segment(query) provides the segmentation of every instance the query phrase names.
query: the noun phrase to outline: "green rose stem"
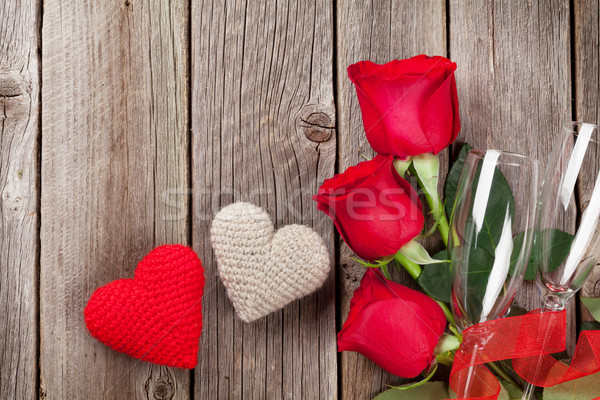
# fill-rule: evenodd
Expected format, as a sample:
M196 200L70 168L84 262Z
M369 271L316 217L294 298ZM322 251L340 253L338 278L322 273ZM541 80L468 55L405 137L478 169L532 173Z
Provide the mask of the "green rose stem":
M451 311L444 302L436 300L435 300L438 305L440 306L444 313L448 322L453 326L456 327L455 321L453 315Z
M441 236L445 246L447 247L448 243L449 229L449 224L442 205L441 201L436 194L436 199L432 198L429 194L425 193L426 199L429 205L432 210L432 213L437 220L437 228ZM420 178L419 180L419 184L421 187Z
M449 226L447 218L445 214L444 207L437 190L439 177L439 158L430 153L419 155L413 158L412 167L416 175L419 187L423 190L427 202L436 221L438 230L446 247L448 245Z
M399 252L394 255L394 259L401 265L402 265L409 274L414 280L417 280L421 273L422 269L420 265L414 262L409 259L404 255Z
M496 373L499 377L508 382L509 382L516 387L522 389L522 385L518 383L511 377L500 367L494 362L490 362L486 364L486 365Z
M443 204L439 196L437 188L439 179L439 157L430 153L426 153L404 160L396 159L393 165L400 176L403 177L409 167L411 171L417 178L419 187L423 190L426 199L443 241L446 246L448 242L449 226L445 213Z
M399 251L394 257L398 265L401 265L416 282L421 273L422 269L420 265L412 261L402 254ZM506 381L509 382L517 387L522 387L495 363L491 362L486 364L500 377ZM456 329L456 325L455 320L451 311L445 303L434 299L441 308L449 324ZM440 363L447 365L452 360L441 357Z
M399 252L393 257L398 263L398 264L402 265L412 278L416 281L420 275L422 271L421 266L407 258L406 256ZM451 311L445 303L434 299L441 308L444 313L447 320L454 328L456 325L453 315Z
M424 194L432 214L436 220L438 230L441 236L445 246L447 247L448 243L449 231L449 224L440 198L436 191L432 196L426 189L421 179L417 174L418 185L424 190Z

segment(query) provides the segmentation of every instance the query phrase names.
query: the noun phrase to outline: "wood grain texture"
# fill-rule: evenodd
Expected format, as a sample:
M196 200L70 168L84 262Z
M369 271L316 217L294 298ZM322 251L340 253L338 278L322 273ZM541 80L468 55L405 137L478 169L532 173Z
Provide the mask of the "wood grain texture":
M38 206L39 186L38 182L39 90L40 1L35 0L7 0L0 5L0 255L0 327L2 340L0 344L0 398L29 399L36 397L37 353L37 308Z
M524 154L541 160L542 173L551 150L552 143L563 122L571 120L571 94L569 2L565 0L539 1L498 1L488 2L451 0L449 4L450 20L450 55L458 63L457 78L462 129L458 142L466 141L476 148L492 148ZM538 291L533 283L526 283L524 289L518 291L515 303L527 309L539 308L541 304ZM575 337L575 301L569 304L570 339ZM575 214L570 221L575 224Z
M192 390L196 399L337 399L370 399L389 385L403 382L356 353L336 354L335 334L347 316L350 299L364 271L349 259L354 253L334 235L333 225L310 199L323 180L373 154L364 134L356 93L346 74L347 65L366 59L381 63L422 53L445 55L458 63L457 78L462 129L458 142L528 154L545 162L560 123L571 119L572 77L577 120L600 122L600 9L594 0L574 0L572 11L567 0L467 0L445 0L320 1L172 0L118 0L68 3L55 0L5 0L0 7L0 254L0 327L4 327L0 356L0 398L36 398L36 374L40 372L40 399L188 399ZM190 241L205 265L204 329L193 388L189 372L140 362L113 351L89 336L83 320L83 309L93 290L115 279L131 277L139 259L158 244ZM294 222L310 225L325 237L337 269L320 292L250 325L237 319L218 276L208 233L212 217L223 206L240 199L265 207L278 227ZM517 303L529 309L539 306L537 291L530 285L518 294ZM597 267L580 293L600 298L600 271ZM441 155L442 182L449 164L448 151ZM574 54L570 48L570 17L573 12ZM400 272L396 280L412 286L412 279ZM575 327L574 301L570 304L571 328ZM38 328L40 366L36 365ZM428 241L427 247L440 247L439 241ZM43 87L40 108L40 64Z
M445 2L437 0L419 2L403 1L361 2L349 1L337 1L337 83L339 140L338 145L339 173L363 160L362 155L371 158L374 154L365 136L360 110L354 86L348 78L346 70L349 65L362 60L370 60L377 63L406 58L419 54L446 55L446 23ZM343 399L370 399L386 388L386 384L397 384L403 381L381 369L364 357L356 353L344 352L341 356L340 372L341 376L341 394ZM345 243L340 239L340 281L339 286L341 302L338 317L341 323L345 321L354 289L359 285L364 269L349 257L356 257ZM448 163L448 154L445 150L440 157L441 172L440 181L444 181ZM395 280L411 286L413 281L406 273L395 275ZM430 248L440 248L440 241L431 241L426 244Z
M189 179L188 134L188 3L184 1L137 0L70 3L51 0L44 2L42 73L43 85L42 140L41 296L41 393L48 399L86 398L91 399L184 399L189 397L189 371L163 367L136 360L112 350L91 337L85 327L83 310L94 289L116 279L132 277L137 264L154 246L166 243L187 243L189 233L187 220Z
M600 10L598 2L578 0L574 2L574 30L575 34L574 43L574 53L576 100L576 120L596 124L600 123L600 100L598 96L600 89L600 41L599 36L600 28L599 24ZM580 291L581 296L590 297L600 297L600 266L597 264ZM590 196L591 182L587 182L586 188L579 186L579 201L583 204L588 204ZM582 320L590 321L594 319L584 306L580 307ZM584 165L583 168L598 169L598 164L594 165ZM596 162L600 164L600 157Z
M203 301L204 323L199 367L195 376L195 397L201 399L337 399L337 385L335 328L335 284L333 267L331 277L320 291L254 323L246 324L235 317L231 304L219 279L210 243L209 228L212 217L222 207L235 201L248 201L266 209L278 228L292 222L311 226L324 237L334 260L333 229L326 216L318 212L311 198L323 180L333 175L336 152L332 59L333 15L331 2L263 1L208 1L192 2L192 75L193 223L193 243L205 264L207 284Z

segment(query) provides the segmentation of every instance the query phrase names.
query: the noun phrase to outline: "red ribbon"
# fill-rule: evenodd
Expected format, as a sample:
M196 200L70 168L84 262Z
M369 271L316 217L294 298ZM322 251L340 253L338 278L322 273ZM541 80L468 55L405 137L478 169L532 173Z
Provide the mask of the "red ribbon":
M541 387L552 386L600 371L600 331L585 331L581 333L572 362L568 367L549 354L564 351L566 342L566 311L537 310L522 316L493 320L472 326L463 332L463 341L455 356L449 384L460 400L496 400L500 392L500 384L496 378L483 364L490 362L511 359L516 372L525 380Z

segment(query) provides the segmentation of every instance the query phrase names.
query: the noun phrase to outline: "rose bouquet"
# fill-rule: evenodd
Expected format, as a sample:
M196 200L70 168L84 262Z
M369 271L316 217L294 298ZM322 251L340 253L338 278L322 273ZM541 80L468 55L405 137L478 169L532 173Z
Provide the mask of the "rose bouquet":
M317 207L331 218L341 237L362 260L357 260L367 268L360 285L353 294L347 319L338 335L338 350L359 352L393 375L406 378L421 378L412 383L392 388L381 395L383 399L427 398L438 399L450 397L448 389L439 383L427 383L435 373L439 364L451 366L463 339L458 330L449 306L453 279L451 263L446 249L433 256L419 243L420 239L438 232L444 244L448 245L449 228L448 217L452 212L462 168L470 145L464 145L447 176L444 188L445 201L438 195L439 153L455 141L460 130L458 99L454 73L458 65L445 58L421 55L405 60L396 60L383 65L365 61L349 66L348 74L356 89L367 139L377 154L373 159L364 161L325 181L313 198L317 203ZM500 380L494 397L477 398L520 398L523 381L509 368L483 360ZM406 270L423 291L414 290L393 281L388 268L392 265ZM557 232L565 239L551 251L556 265L563 261L573 238L563 232ZM503 201L514 204L510 188L502 187L492 195L491 201ZM527 281L535 278L535 260L526 258L527 271L523 273ZM497 329L520 330L526 324L509 321ZM425 228L426 212L432 216L434 226ZM393 394L410 389L415 397ZM482 378L480 385L489 386L498 383L487 382ZM513 238L515 242L524 238L522 233ZM492 269L484 260L481 268ZM418 194L427 201L424 208ZM514 358L506 356L494 360ZM416 183L416 191L410 180Z
M368 269L352 298L348 317L338 336L338 351L355 351L364 355L386 370L400 377L413 378L425 371L430 378L438 362L449 363L450 351L458 347L458 337L444 334L449 320L454 331L452 314L445 302L392 281L387 267L393 260L417 280L422 274L422 265L444 262L432 258L416 239L423 236L425 212L416 192L407 179L409 174L416 177L444 243L448 241L448 222L443 204L438 194L438 153L454 142L460 129L457 92L454 74L457 65L446 58L421 56L380 65L365 61L350 66L347 73L355 86L362 112L367 139L378 155L371 160L364 161L325 181L314 198L318 208L332 219L341 237L363 261L359 260Z

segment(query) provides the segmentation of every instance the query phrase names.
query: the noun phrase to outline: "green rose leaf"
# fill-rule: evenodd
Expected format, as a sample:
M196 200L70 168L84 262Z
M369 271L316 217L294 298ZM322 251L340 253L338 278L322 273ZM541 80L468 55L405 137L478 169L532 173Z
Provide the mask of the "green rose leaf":
M415 240L412 240L407 243L399 250L405 257L414 262L421 265L435 264L439 263L448 262L444 259L437 259L431 258L429 254L425 248L421 244Z
M396 159L393 161L393 165L397 172L400 177L405 178L405 176L404 176L406 172L409 168L412 162L412 158L405 160Z
M490 257L488 252L481 248L464 246L454 250L452 254L452 264L453 268L461 268L460 263L467 262L469 266L468 272L466 278L466 287L463 288L470 294L466 296L467 302L466 307L468 311L468 315L474 316L482 314L483 301L490 273L493 267L494 259Z
M441 263L437 264L432 264L424 266L423 270L417 281L427 294L440 301L448 303L450 302L453 277L452 270L450 263ZM448 260L448 253L446 249L432 256L435 260Z
M600 298L591 298L581 297L581 301L592 315L597 322L600 322Z
M495 257L495 249L500 239L507 212L507 205L509 215L514 215L514 198L510 186L502 173L497 166L493 176L492 190L490 191L481 230L475 239L478 247L486 249L491 257ZM479 167L474 181L479 179L480 168ZM470 215L467 224L475 224ZM476 192L474 189L473 195L474 197Z
M437 362L436 364L435 362L433 366L427 375L420 381L408 383L404 385L401 386L397 386L387 385L391 388L399 390L409 390L423 385L429 381L434 375L437 372L438 366Z
M469 307L475 307L474 311L481 308L481 304L487 284L489 275L493 266L493 260L485 250L467 246L460 249L468 259L470 267L467 278L467 289L472 293L469 297L473 303ZM449 303L451 299L451 295L453 278L453 264L449 263L442 263L438 264L432 264L424 266L423 270L417 281L427 294L431 296L437 300ZM448 252L444 250L432 256L435 259L444 260L448 260ZM457 266L461 262L461 257L453 262Z
M462 147L457 158L453 164L446 178L444 190L446 212L449 217L451 216L454 205L456 194L461 173L468 151L472 148L469 144L465 143Z
M438 400L448 398L449 395L446 382L428 382L427 383L409 390L405 390L389 389L376 396L373 400Z
M530 280L534 279L538 268L541 263L545 264L549 271L554 271L564 262L568 255L575 236L557 229L546 229L536 234L535 246L532 253L534 267L528 266L527 274ZM548 248L546 244L551 244ZM533 268L533 272L529 271Z
M431 153L425 153L420 155L413 157L413 164L417 177L422 181L424 190L433 197L437 197L438 191L437 191L439 171L439 158Z
M524 237L524 232L521 232L513 237L513 250L511 255L511 259L509 269L509 273L512 277L514 274L516 266L523 243ZM527 278L532 270L533 272L533 278L534 280L537 269L533 267L534 263L532 259L534 255L531 255L528 261L527 269L525 275L525 280L531 280Z
M502 385L500 385L501 390L500 391L498 398L498 400L513 400L513 396L512 398L509 394L509 393L506 388ZM517 397L519 398L514 399L515 400L520 400L521 397Z
M581 331L592 330L600 330L600 322L594 321L582 321L579 327L580 333Z
M509 314L508 312L507 317L518 316L524 315L528 313L528 310L518 305L513 303L510 307Z
M513 400L509 395L507 391L504 387L505 386L500 385L500 392L498 396L498 400ZM452 399L456 399L457 397L456 393L450 389L450 398ZM518 399L514 399L516 400L520 400L520 396Z
M459 348L461 343L460 339L452 334L443 333L434 350L434 354L438 355L441 354L448 353Z
M544 400L563 400L567 399L572 400L589 400L599 396L600 380L600 372L577 379L544 389L543 395Z
M496 166L493 174L491 187L485 209L485 214L481 222L481 226L477 226L471 215L467 216L466 224L463 230L464 238L467 242L464 245L485 249L491 257L495 257L495 249L500 239L507 211L511 217L514 212L514 198L509 184L499 168ZM447 197L448 201L453 201L456 195L453 183L448 181L457 177L450 177L450 172L449 175L446 185L448 190ZM477 192L477 185L469 191L464 193L463 196L472 197L463 200L472 203ZM480 176L482 164L480 162L473 178L473 182L478 183Z
M481 297L477 303L482 303L489 276L493 266L493 259L488 256L485 251L479 248L471 248L470 250L469 259L470 267L467 277L467 285L470 290L474 290L481 289L481 293L478 293Z
M514 384L510 382L506 381L502 379L499 379L500 382L502 386L506 391L508 395L508 398L513 399L521 399L522 397L522 389Z
M534 248L530 257L524 277L525 281L531 281L535 279L540 263L540 259L544 260L550 273L555 270L564 262L569 253L574 236L560 230L554 229L547 229L536 235L536 241L538 249ZM516 264L523 242L524 233L522 232L513 237L513 252L511 256L510 274L513 275ZM543 242L553 244L546 249L541 247ZM544 238L542 243L540 238Z

